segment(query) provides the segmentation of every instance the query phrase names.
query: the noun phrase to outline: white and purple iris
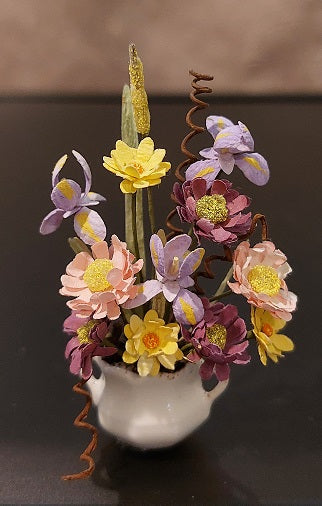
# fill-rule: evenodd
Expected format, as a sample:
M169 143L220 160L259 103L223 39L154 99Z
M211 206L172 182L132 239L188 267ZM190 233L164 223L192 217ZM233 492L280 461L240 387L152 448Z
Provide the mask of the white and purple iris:
M83 169L85 180L85 188L84 193L76 181L69 179L59 179L59 174L67 159L67 154L60 158L56 164L52 176L52 183L53 189L51 195L51 199L56 208L43 219L40 228L40 233L46 235L51 233L58 229L63 219L74 215L74 228L76 233L86 244L93 245L95 242L104 240L106 236L106 228L104 222L97 212L90 209L87 207L99 204L100 201L107 200L99 194L90 191L92 180L91 170L85 159L77 151L73 150L72 153Z
M236 126L227 118L220 116L209 116L206 121L206 125L207 129L214 139L214 143L212 147L201 150L200 155L207 159L198 161L190 165L186 172L186 180L189 181L199 177L204 178L207 182L207 188L210 188L212 184L221 170L228 175L232 172L235 165L241 170L246 178L256 185L261 186L267 183L270 174L267 162L263 156L254 152L254 140L247 127L240 121Z
M199 266L206 250L202 248L198 248L190 252L188 250L191 244L191 237L185 234L177 236L164 244L158 235L154 234L151 238L150 243L151 256L156 272L156 279L147 281L140 286L138 296L122 306L126 308L132 308L143 304L158 294L162 292L166 300L172 303L173 307L173 311L176 321L184 325L194 325L203 319L204 311L203 305L199 297L187 289L195 284L191 275Z

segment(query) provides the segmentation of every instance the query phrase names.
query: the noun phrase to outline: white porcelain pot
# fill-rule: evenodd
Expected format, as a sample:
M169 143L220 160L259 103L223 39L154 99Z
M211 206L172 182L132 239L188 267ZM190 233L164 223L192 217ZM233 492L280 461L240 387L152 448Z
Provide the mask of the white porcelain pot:
M93 403L97 406L99 422L103 429L125 442L140 449L152 449L169 447L179 442L190 434L208 418L212 404L227 387L229 381L219 382L212 391L208 392L204 390L198 370L198 365L187 363L180 371L173 373L162 373L155 377L141 377L123 366L110 365L99 357L94 358L101 370L101 376L97 379L92 376L87 383L93 399Z

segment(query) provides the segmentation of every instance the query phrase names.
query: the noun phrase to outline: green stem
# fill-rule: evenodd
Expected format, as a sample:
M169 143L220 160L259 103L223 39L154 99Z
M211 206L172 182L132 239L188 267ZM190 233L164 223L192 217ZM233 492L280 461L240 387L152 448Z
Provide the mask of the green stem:
M152 188L150 187L147 188L148 202L148 211L151 229L151 233L154 234L156 230L155 219L154 207L153 200Z
M212 301L216 301L229 295L233 293L230 289L226 291L221 293L222 294L215 295L209 299L212 303Z
M134 248L136 260L140 258L137 233L136 218L136 193L133 193L132 196L132 226L134 242ZM141 270L138 274L138 279L141 284L142 282L142 275Z
M137 236L139 252L139 258L143 259L144 263L143 265L142 272L143 280L146 281L146 256L144 236L144 226L143 203L143 193L142 189L138 189L136 195L136 218Z
M233 271L233 266L231 266L225 277L221 283L215 294L215 297L219 296L224 293L227 283L230 279L232 275Z
M180 348L182 352L183 352L189 349L189 348L192 349L193 349L193 345L190 343L185 344L182 348Z

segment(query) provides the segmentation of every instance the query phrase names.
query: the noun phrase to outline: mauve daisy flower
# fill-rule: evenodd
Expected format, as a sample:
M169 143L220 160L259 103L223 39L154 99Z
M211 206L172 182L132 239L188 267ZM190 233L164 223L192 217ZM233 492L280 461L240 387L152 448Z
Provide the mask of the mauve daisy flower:
M189 331L182 326L182 333L184 338L194 346L194 350L188 354L187 358L193 362L198 362L201 358L203 362L200 369L200 376L205 380L209 379L215 374L219 381L224 381L228 379L230 374L230 364L232 363L245 365L250 361L250 357L246 351L249 343L245 339L247 332L244 320L238 316L238 311L236 307L232 305L225 305L219 302L213 304L209 303L208 299L202 298L205 311L203 320Z
M234 266L233 276L236 281L227 283L235 293L244 295L249 303L266 310L276 317L288 321L292 318L291 312L295 311L297 299L296 295L288 290L287 286L284 279L292 270L287 262L287 258L284 253L277 249L273 242L266 241L256 244L252 249L248 241L244 241L239 244L234 253L233 268Z
M70 373L77 375L81 374L83 379L88 380L92 374L92 357L97 356L105 357L113 355L117 352L117 348L110 346L104 346L103 342L108 332L108 326L106 322L98 322L94 320L89 320L86 324L78 328L75 336L71 338L66 347L65 352L65 357L70 359Z
M187 181L182 185L175 183L173 190L178 205L177 210L181 220L193 224L195 234L199 240L203 237L212 241L224 244L230 244L236 241L239 237L244 235L248 232L251 222L251 213L244 214L242 213L250 204L250 199L244 195L240 195L238 191L232 188L232 184L226 180L215 180L208 190L206 180L202 178L198 178L191 181Z

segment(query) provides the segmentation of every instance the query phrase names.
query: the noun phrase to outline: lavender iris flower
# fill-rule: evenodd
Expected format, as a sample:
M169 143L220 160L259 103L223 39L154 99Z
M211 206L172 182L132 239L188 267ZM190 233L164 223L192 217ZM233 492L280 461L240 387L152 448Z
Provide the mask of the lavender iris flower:
M199 154L207 160L198 161L189 166L186 172L186 180L191 180L202 176L207 182L207 186L209 189L216 178L220 170L230 175L235 165L242 171L246 178L255 184L260 186L267 183L270 174L267 162L263 156L254 152L254 141L247 127L243 123L239 122L236 126L227 118L220 116L209 116L206 121L206 125L207 129L214 139L214 143L212 147L201 150Z
M163 292L165 299L173 304L173 310L176 320L183 325L193 325L200 321L203 317L204 312L203 305L200 298L195 294L187 289L195 284L190 275L199 267L205 252L203 248L198 248L191 252L187 251L191 244L191 239L188 235L183 234L173 238L164 245L158 235L154 234L151 238L150 243L151 257L156 270L156 280L151 280L147 281L141 285L138 296L134 299L123 305L123 307L130 308L136 307L146 302L159 293Z
M106 235L106 230L104 222L97 212L90 209L87 207L99 204L100 201L106 201L104 197L96 193L90 191L92 180L91 170L85 159L78 152L73 150L72 153L83 169L85 180L85 189L83 193L77 182L70 179L59 179L59 174L67 159L67 154L60 158L56 164L52 176L52 183L53 189L51 195L51 199L56 208L43 219L40 228L40 233L46 235L51 233L58 229L63 219L74 215L74 228L77 235L87 244L91 245L98 241L104 240Z

